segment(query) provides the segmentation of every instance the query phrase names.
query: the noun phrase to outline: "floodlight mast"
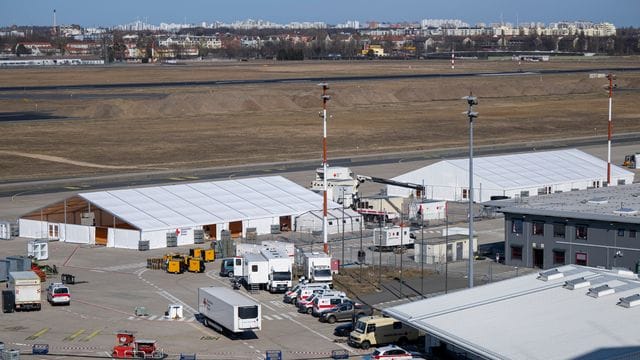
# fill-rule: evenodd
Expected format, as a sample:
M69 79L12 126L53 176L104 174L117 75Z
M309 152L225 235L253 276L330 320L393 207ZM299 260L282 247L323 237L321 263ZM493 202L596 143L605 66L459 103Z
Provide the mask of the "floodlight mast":
M614 86L613 81L616 77L611 73L606 75L609 82L608 88L609 92L608 106L609 104L608 113L608 140L607 163L607 186L611 185L611 153L612 131L612 102L613 90Z
M328 188L327 177L327 103L330 99L330 96L326 94L329 87L327 83L317 84L322 87L322 94L323 110L321 115L323 119L323 158L322 162L323 166L323 251L327 254L329 253L328 242L328 229L327 192Z
M473 232L473 201L474 197L473 186L473 120L478 117L478 113L473 111L473 106L479 104L477 99L470 91L470 95L462 98L462 99L467 101L468 105L468 110L466 114L469 120L469 187L468 191L469 211L469 243L468 250L469 254L468 271L468 287L472 289L474 281L473 277L474 273L473 267L474 261L474 254L473 247L474 249Z

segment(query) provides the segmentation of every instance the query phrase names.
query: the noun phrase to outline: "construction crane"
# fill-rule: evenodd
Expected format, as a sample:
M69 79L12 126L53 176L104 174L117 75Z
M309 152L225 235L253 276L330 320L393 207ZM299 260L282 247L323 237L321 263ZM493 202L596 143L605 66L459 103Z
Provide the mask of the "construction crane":
M357 179L359 183L363 183L367 181L406 188L410 188L416 190L416 197L419 198L425 193L425 186L418 184L387 179L382 178L363 175L356 175Z
M418 184L387 179L364 175L356 175L356 188L354 192L353 209L364 215L380 217L382 216L387 217L386 209L383 214L382 209L379 211L362 208L358 194L357 189L361 183L367 182L371 182L407 188L412 189L416 191L416 197L411 196L409 207L415 205L416 199L420 199L426 194L425 190L425 186ZM399 214L405 213L405 211L397 207L391 203L388 204Z

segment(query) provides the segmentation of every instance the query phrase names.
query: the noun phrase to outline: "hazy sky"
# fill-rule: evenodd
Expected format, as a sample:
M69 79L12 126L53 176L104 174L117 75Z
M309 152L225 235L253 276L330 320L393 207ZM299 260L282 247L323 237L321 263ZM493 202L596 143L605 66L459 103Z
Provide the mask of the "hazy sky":
M586 20L596 22L611 22L618 26L640 26L640 0L440 0L436 1L426 0L265 0L110 0L106 1L86 0L0 0L0 26L14 25L51 25L53 8L57 10L58 24L79 24L85 26L109 26L132 22L138 18L156 24L163 22L183 22L194 23L219 21L228 22L250 18L268 20L280 23L295 21L322 21L332 24L353 20L364 22L371 20L395 22L400 21L418 21L425 18L457 18L472 24L479 22L499 22L502 14L504 21L515 23L517 17L521 22L538 21L546 23L563 20Z

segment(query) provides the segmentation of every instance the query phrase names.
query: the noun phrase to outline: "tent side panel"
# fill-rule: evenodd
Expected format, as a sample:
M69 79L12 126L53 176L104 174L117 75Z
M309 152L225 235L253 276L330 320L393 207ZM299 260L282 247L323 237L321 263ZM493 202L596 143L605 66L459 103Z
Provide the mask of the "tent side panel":
M19 237L34 238L34 239L41 238L46 238L48 234L48 223L44 221L31 220L25 219L19 219Z
M158 231L147 231L141 232L141 239L149 241L149 249L155 249L166 248L167 241L166 236L167 231L163 230Z
M110 247L130 249L139 249L140 231L135 230L121 229L117 229L109 228L108 235L108 241L107 246Z
M81 244L88 244L92 245L95 244L95 228L91 226L78 225L68 224L60 224L61 228L66 226L66 230L64 230L64 240L65 242Z

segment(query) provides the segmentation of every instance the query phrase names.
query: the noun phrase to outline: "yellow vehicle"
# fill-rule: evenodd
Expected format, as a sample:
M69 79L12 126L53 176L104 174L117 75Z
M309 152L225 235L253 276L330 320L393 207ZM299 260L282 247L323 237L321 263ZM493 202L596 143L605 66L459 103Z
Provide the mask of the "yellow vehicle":
M636 154L625 155L625 159L622 165L629 168L636 169L637 169L639 164L638 164L637 160L640 159L640 153L636 153Z
M191 248L193 249L189 249L189 254L191 257L198 258L203 258L204 250L201 248Z
M211 262L215 261L215 253L214 249L207 249L203 251L204 255L203 259L204 259L205 262Z
M174 257L170 258L168 258L165 263L166 268L166 272L169 273L180 274L184 272L186 267L183 259Z
M416 341L420 335L418 330L408 326L393 318L378 316L366 316L358 318L353 330L350 334L348 342L351 346L361 348L365 350L372 346L379 346L385 344L397 344L401 346L409 342Z
M186 270L190 272L201 273L205 271L205 266L204 261L200 258L189 257L185 257Z

